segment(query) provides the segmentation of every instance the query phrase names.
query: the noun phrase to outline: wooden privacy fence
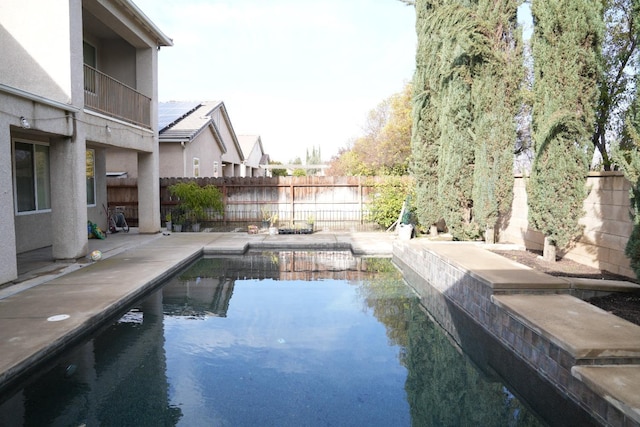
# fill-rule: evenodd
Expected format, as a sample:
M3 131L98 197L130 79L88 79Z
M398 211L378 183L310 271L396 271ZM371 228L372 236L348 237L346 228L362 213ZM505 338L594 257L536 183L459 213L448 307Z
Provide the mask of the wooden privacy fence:
M278 214L278 227L295 228L313 221L315 230L346 230L363 231L380 229L377 225L368 219L369 203L376 190L376 185L386 182L384 177L311 177L191 178L160 178L160 211L163 225L167 213L174 212L180 202L172 197L168 189L170 185L183 181L194 180L201 185L215 185L223 194L224 211L221 215L209 212L203 226L219 231L231 230L253 224L262 225L264 213L271 215ZM107 178L107 195L109 207L124 206L127 219L130 225L137 226L137 183L135 178Z

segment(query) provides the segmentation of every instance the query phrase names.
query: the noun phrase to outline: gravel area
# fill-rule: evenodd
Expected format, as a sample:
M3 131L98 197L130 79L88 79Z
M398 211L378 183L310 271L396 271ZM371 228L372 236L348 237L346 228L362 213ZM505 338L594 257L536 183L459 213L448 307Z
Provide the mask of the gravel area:
M628 281L635 283L639 283L637 280L588 266L566 259L561 259L553 263L547 262L543 260L540 252L520 250L508 250L504 251L494 250L493 252L516 261L524 265L553 276L590 278L595 279ZM614 293L606 296L591 298L588 302L640 326L640 294L623 292L625 293Z

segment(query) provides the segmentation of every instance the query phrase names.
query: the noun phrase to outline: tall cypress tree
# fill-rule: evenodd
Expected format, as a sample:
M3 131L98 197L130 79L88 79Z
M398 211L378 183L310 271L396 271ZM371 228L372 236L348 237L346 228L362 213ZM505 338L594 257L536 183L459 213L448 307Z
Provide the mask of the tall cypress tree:
M438 160L440 131L438 124L438 113L440 97L438 73L439 63L438 57L439 49L438 39L442 36L435 13L440 5L440 1L422 0L417 0L415 4L416 10L416 30L417 36L416 69L413 82L414 94L411 148L412 154L410 166L411 175L414 177L416 189L416 213L421 224L428 226L434 224L442 218L440 211L437 189L438 181Z
M443 93L439 123L441 131L440 137L438 194L441 206L441 212L449 231L455 239L465 240L477 237L478 233L477 223L472 222L472 210L473 204L472 193L473 189L474 149L470 132L472 128L471 97L471 86L460 75L455 78L451 79L443 89Z
M542 232L552 249L565 247L581 230L578 221L583 212L582 205L587 194L586 179L593 148L590 139L593 128L599 68L599 53L603 30L603 17L602 2L590 0L533 0L532 7L534 22L533 49L534 73L533 135L535 155L528 187L529 221L534 228Z
M476 7L476 26L473 48L475 52L474 57L472 91L473 111L474 163L473 210L474 220L482 229L495 227L500 215L507 213L511 205L513 190L513 167L515 142L517 137L516 116L521 103L520 86L524 79L524 69L522 63L522 46L520 32L517 27L517 0L480 0Z
M518 86L521 80L521 58L516 26L517 0L443 0L439 1L420 1L416 2L418 42L417 69L414 81L415 95L412 173L417 182L418 215L422 224L430 224L443 217L453 236L458 239L475 238L481 230L495 225L499 214L506 211L510 206L512 190L513 148L515 140L515 118L518 102Z
M470 59L468 54L469 32L472 20L468 2L463 0L449 0L433 1L421 0L416 3L418 40L417 64L414 85L416 92L414 114L414 134L412 140L412 152L413 156L412 173L415 177L419 219L425 226L443 218L454 238L466 238L475 234L471 218L473 175L473 146L470 142L471 112Z

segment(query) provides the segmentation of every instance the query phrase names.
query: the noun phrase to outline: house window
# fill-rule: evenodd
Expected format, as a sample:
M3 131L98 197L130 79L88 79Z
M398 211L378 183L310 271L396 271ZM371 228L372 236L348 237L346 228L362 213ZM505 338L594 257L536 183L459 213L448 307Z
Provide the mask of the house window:
M91 149L86 149L86 182L87 204L95 206L96 205L95 170L95 150Z
M83 58L84 64L89 66L96 70L97 67L97 52L95 47L86 42L83 42ZM96 78L94 73L90 71L85 68L85 74L84 78L85 90L92 93L96 93Z
M17 212L27 212L48 210L51 208L50 199L50 172L49 147L46 145L23 142L14 142L14 164L15 196Z
M83 57L84 63L96 69L97 63L97 59L96 48L90 44L85 41L83 43Z
M218 178L219 176L219 163L216 161L214 161L213 164L213 177Z
M193 177L200 177L200 165L199 158L195 157L193 159Z

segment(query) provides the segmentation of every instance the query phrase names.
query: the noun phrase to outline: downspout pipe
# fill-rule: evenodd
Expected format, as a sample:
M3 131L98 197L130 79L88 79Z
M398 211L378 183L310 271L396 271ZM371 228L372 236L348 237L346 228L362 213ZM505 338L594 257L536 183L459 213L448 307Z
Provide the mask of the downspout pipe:
M186 142L182 141L180 143L183 150L182 152L183 156L183 171L182 176L184 177L188 176L186 174L186 161L187 163L186 154L186 150L185 143Z

